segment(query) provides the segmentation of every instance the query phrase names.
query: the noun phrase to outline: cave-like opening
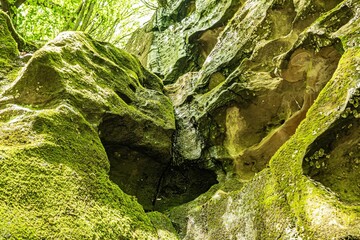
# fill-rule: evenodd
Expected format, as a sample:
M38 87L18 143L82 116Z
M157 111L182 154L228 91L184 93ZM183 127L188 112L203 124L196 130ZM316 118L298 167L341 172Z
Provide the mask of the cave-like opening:
M124 134L131 138L131 134L118 131L120 118L107 118L99 127L100 137L107 154L110 164L110 170L109 175L111 180L119 186L125 193L135 196L140 204L144 207L145 211L164 211L169 208L175 206L191 201L206 191L213 185L217 183L216 174L212 171L200 168L197 164L184 164L180 166L173 166L171 154L167 155L161 154L157 151L152 151L151 148L137 145L134 141L124 139L116 135Z

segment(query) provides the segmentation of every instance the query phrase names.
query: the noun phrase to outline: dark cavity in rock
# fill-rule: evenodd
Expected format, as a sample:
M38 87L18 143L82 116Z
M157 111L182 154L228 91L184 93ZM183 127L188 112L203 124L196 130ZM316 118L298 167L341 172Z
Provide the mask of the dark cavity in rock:
M216 179L216 174L212 171L200 168L196 165L185 165L181 166L171 166L164 172L162 177L159 182L159 187L156 196L153 203L154 207L154 210L163 211L170 208L193 200L200 195L208 191L211 186L218 183Z
M157 159L146 154L140 149L132 149L126 146L122 146L116 143L103 142L106 151L110 162L110 179L120 187L127 194L135 196L146 211L163 211L171 207L183 204L192 200L208 190L211 186L217 183L216 174L211 171L200 168L196 166L188 166L174 167L169 163L164 163L157 160Z
M209 170L201 169L198 165L185 164L181 166L172 166L172 162L171 155L163 152L161 147L157 146L155 142L153 147L150 142L145 142L138 137L146 133L141 133L140 127L126 123L126 118L105 117L103 123L99 126L100 136L110 162L110 179L120 187L125 193L135 196L139 203L143 205L145 211L164 211L171 207L176 206L191 201L206 191L213 185L217 183L216 174ZM159 133L159 139L162 138Z
M350 102L349 106L345 110L341 119L334 123L331 128L320 136L309 148L308 152L303 161L303 167L304 173L314 180L319 182L332 191L338 196L340 200L348 204L355 205L360 205L360 181L359 177L360 171L360 121L359 116L360 109L359 104L360 100L359 96L355 96Z

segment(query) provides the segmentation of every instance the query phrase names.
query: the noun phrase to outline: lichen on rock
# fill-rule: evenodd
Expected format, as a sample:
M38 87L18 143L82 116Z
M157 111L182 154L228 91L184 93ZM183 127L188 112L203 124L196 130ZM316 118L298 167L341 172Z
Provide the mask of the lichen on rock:
M0 237L17 239L24 238L165 239L360 239L359 150L360 75L359 1L343 0L324 1L280 0L209 1L171 0L162 2L149 25L134 35L134 45L128 44L127 48L139 57L157 76L149 71L132 55L109 44L97 42L85 34L76 32L63 33L36 52L12 84L6 84L0 96L0 201ZM139 44L142 37L148 41Z
M173 54L169 65L161 63L162 69L150 66L156 72L165 77L165 83L172 82L164 88L174 104L177 127L174 140L174 162L180 166L192 163L216 172L220 183L192 202L170 209L169 215L183 239L336 239L359 238L358 193L358 182L355 178L358 174L358 143L357 139L358 121L358 42L359 3L355 1L261 1L248 0L235 5L232 18L214 25L205 25L202 34L194 34L186 43L170 42L164 46L160 44L162 32L154 35L153 46L161 51L170 47L186 53L181 55ZM181 26L187 26L188 20L178 15L159 24L164 34L170 30L176 33L182 33ZM241 182L237 190L226 188L234 178ZM198 45L194 44L193 39L208 42ZM196 59L183 61L188 53ZM216 6L207 1L209 12ZM170 67L180 63L183 68ZM197 55L202 48L206 52ZM170 11L171 7L160 11ZM178 40L174 35L166 34ZM154 53L147 58L152 59Z

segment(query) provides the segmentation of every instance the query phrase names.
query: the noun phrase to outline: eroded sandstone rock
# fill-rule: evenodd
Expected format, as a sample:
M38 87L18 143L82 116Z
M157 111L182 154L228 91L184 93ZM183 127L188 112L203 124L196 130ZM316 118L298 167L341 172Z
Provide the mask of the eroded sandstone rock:
M149 29L142 33L153 43L131 48L157 74L164 77L165 91L173 103L164 95L161 80L146 70L130 55L109 45L96 42L79 33L64 33L36 53L14 83L1 96L1 151L2 189L0 211L4 220L0 225L3 236L36 238L42 236L60 237L72 235L82 238L177 239L175 228L181 239L360 239L359 193L359 99L360 77L359 2L350 0L312 1L291 0L203 1L174 0L162 2ZM134 199L123 193L118 186L127 193L136 196L145 209L166 211L171 221L162 214L153 212L146 215Z
M274 1L242 1L236 7L237 11L229 22L212 26L207 26L197 39L202 44L196 45L189 37L189 42L169 41L165 44L159 44L162 38L155 34L153 48L178 50L185 54L171 54L171 61L157 61L161 67L151 67L168 81L178 78L173 84L166 86L167 93L174 103L177 128L174 140L174 156L173 163L181 166L191 163L216 172L220 183L194 201L172 209L169 214L183 239L332 239L359 238L358 183L355 177L358 173L358 90L359 3L355 1ZM188 26L186 18L174 14L170 21L163 21L159 24L164 32L171 30L175 33L181 33L181 26ZM186 53L204 50L201 54L195 56L195 60L184 61ZM238 190L228 187L236 181ZM218 8L207 2L209 10ZM172 67L179 63L183 68ZM194 62L199 65L192 67Z
M151 23L152 33L152 43L151 48L147 47L142 50L136 45L129 44L127 49L139 57L144 58L144 52L147 53L147 65L152 72L164 77L166 82L172 83L180 76L185 73L191 71L199 70L206 57L214 46L220 33L228 21L233 15L242 2L231 0L212 1L178 0L171 0L165 5L157 10ZM133 39L145 39L150 36L148 32L139 31Z

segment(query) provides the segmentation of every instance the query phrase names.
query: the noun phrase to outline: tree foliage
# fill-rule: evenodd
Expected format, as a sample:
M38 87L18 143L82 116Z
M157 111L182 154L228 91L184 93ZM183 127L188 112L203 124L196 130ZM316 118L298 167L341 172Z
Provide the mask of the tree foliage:
M1 8L8 13L12 20L16 29L26 40L40 43L46 41L55 37L59 32L71 30L76 31L83 31L89 34L97 40L110 42L116 45L122 46L133 31L141 25L152 13L154 9L148 6L156 6L155 0L135 0L131 1L125 0L0 0Z

